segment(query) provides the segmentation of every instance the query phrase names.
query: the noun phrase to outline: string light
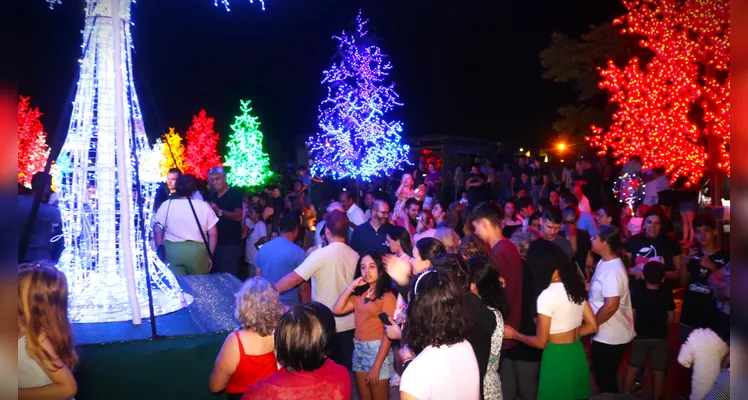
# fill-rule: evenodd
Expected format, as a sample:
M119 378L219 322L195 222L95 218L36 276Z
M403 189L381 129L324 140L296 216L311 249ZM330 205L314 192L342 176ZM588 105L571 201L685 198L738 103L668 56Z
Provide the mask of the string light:
M339 58L324 74L323 84L327 84L328 94L319 107L318 125L320 130L319 134L309 139L307 145L311 158L311 171L313 175L321 176L332 175L333 179L360 178L367 182L372 176L387 176L404 164L410 164L408 160L409 146L401 144L402 122L385 117L393 108L402 106L394 89L394 83L385 83L392 67L365 28L368 23L359 11L356 20L356 31L350 34L343 31L340 36L332 36L338 42Z
M663 166L673 182L680 177L686 178L686 187L697 183L707 167L706 137L710 134L719 137L719 160L715 160L718 168L730 174L730 80L729 76L730 24L729 2L694 0L623 0L629 13L613 21L622 27L621 34L633 34L642 37L639 45L653 52L654 58L642 68L640 59L634 58L622 69L611 61L600 72L603 79L599 86L611 93L610 101L618 104L611 126L607 130L597 126L592 127L593 136L587 138L591 145L601 149L599 154L604 154L611 149L619 164L625 164L634 155L640 156L646 169ZM692 112L695 105L703 108L703 116L697 119ZM709 75L705 74L703 66L712 67L716 73Z
M209 169L216 166L221 166L220 157L217 152L217 145L219 140L219 136L214 130L215 119L212 117L207 117L206 110L201 110L197 116L193 116L193 122L185 136L187 142L184 159L185 163L183 170L185 174L194 174L196 178L205 180Z
M59 186L59 205L62 217L65 246L57 267L67 276L70 294L69 315L73 322L104 322L128 320L132 318L124 269L121 226L129 224L137 299L142 317L149 317L145 269L148 262L155 315L160 315L178 310L191 302L192 297L183 293L173 274L156 256L155 250L145 248L145 242L152 240L154 194L157 186L152 177L159 175L158 164L152 162L152 150L147 142L141 111L133 82L132 68L129 1L121 1L120 15L126 20L122 25L122 62L124 93L115 93L113 32L111 1L87 1L79 79L67 136L53 170L55 181ZM131 155L127 168L127 187L120 187L117 182L115 110L114 100L117 95L123 96L125 107L125 128L126 154ZM120 220L120 199L130 197L131 220ZM135 196L135 175L141 180L140 199ZM142 218L148 228L147 237L143 239L139 225ZM132 151L133 147L143 164L137 165ZM123 196L125 190L133 190L133 196ZM144 203L142 214L138 212L141 199Z
M259 128L260 123L257 117L251 115L252 108L250 106L251 101L240 100L241 115L235 117L235 121L230 128L235 132L230 135L228 146L228 155L224 165L230 167L227 177L227 181L231 186L250 188L262 185L269 179L272 174L269 167L269 158L262 148L263 135Z
M46 141L46 135L43 125L38 118L42 115L38 108L30 108L30 97L19 96L18 109L18 182L27 187L31 187L31 179L35 173L43 171L50 151Z
M220 3L224 6L225 10L230 12L230 1L228 0L220 0ZM259 2L261 5L262 10L265 11L265 4L264 0L260 0ZM219 5L219 0L214 0L214 6L218 7ZM249 0L249 4L254 4L254 0Z

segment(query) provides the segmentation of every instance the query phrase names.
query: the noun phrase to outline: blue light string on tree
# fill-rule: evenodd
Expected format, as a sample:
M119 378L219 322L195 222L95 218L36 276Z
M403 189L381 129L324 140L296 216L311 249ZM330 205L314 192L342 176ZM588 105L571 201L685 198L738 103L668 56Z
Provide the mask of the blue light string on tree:
M318 121L319 133L308 140L307 144L311 158L311 173L317 176L331 175L334 179L359 178L368 181L371 177L388 175L408 162L409 146L401 144L402 123L386 116L391 110L401 106L393 82L386 82L392 67L365 27L368 23L359 11L356 20L356 31L350 34L343 31L340 36L332 36L339 42L337 59L329 69L324 71L323 84L327 84L328 96L320 103Z

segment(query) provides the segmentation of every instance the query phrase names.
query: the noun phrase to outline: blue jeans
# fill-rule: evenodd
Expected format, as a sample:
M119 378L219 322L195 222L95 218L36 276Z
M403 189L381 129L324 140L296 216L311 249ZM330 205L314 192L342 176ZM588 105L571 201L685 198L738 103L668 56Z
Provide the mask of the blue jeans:
M352 360L352 370L355 372L369 372L375 361L382 343L381 340L362 342L354 338L354 348ZM379 371L379 380L387 380L394 375L394 354L391 347Z

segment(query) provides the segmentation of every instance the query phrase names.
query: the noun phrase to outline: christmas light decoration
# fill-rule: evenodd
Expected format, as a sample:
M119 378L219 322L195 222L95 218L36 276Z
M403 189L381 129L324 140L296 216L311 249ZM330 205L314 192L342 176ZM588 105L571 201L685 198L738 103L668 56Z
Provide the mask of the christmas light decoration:
M46 136L43 125L38 118L43 114L38 109L30 107L29 97L19 96L20 100L18 103L18 182L28 187L31 187L31 179L35 173L43 171L49 154L49 148L46 142Z
M65 246L57 267L67 275L70 293L69 314L73 322L106 322L132 319L135 324L140 323L140 317L149 317L148 280L152 292L154 313L158 315L178 310L193 301L191 296L183 293L171 271L156 256L156 252L145 245L150 237L143 238L139 226L142 221L151 236L153 197L157 185L150 177L158 174L157 164L148 161L151 149L147 142L141 111L133 82L130 23L130 0L102 0L86 2L80 74L68 132L53 171L59 186L59 205L62 217ZM140 161L150 164L149 171Z
M625 164L631 156L638 155L643 159L645 169L663 166L673 182L680 177L686 178L688 186L698 183L708 165L707 136L713 135L717 137L719 159L714 161L719 169L730 174L730 88L729 65L730 41L730 10L728 1L678 0L624 0L628 13L613 22L622 26L622 34L633 34L642 37L639 45L652 51L654 58L642 68L640 59L634 57L624 68L620 68L610 61L605 69L601 69L602 81L599 86L611 93L610 101L618 104L618 109L613 116L613 124L606 130L597 126L592 126L593 136L587 138L592 146L599 148L602 155L611 148L618 164ZM704 111L699 117L692 110L700 106Z
M263 135L259 128L260 123L256 117L250 114L252 110L250 106L251 101L240 100L242 114L235 117L235 121L230 128L235 132L230 135L228 146L228 155L224 164L230 168L226 178L229 185L238 187L253 188L264 184L272 174L269 169L269 159L262 147Z
M179 168L180 170L184 168L185 164L184 158L185 148L182 142L182 137L176 132L174 128L169 128L169 132L165 134L159 147L162 151L163 156L161 160L160 168L164 177L165 177L169 169L174 168Z
M164 170L165 159L164 152L165 143L161 141L157 141L150 150L142 152L139 159L140 173L140 182L155 183L165 182L166 176L168 169Z
M441 170L442 160L442 156L429 149L422 149L420 154L419 161L423 162L428 168L428 164L434 162L436 170Z
M633 208L633 204L641 200L643 196L646 185L638 173L623 173L614 184L613 192L616 198L619 202L627 204L631 210Z
M183 172L186 174L194 174L197 179L207 179L207 173L210 168L222 165L221 161L216 149L219 140L219 136L214 130L215 121L213 117L207 117L206 110L201 110L197 116L193 116L193 122L186 134L186 138L187 144L185 148L184 165Z
M318 122L320 133L309 139L307 145L311 158L311 174L315 176L325 176L330 173L336 180L347 177L369 180L371 176L389 176L392 172L408 162L409 146L401 144L402 123L386 116L396 107L402 106L394 89L394 83L385 83L392 67L365 27L368 23L359 11L356 21L356 31L350 34L345 32L333 38L339 42L337 59L329 69L323 72L324 76L322 83L328 85L328 96L320 103Z

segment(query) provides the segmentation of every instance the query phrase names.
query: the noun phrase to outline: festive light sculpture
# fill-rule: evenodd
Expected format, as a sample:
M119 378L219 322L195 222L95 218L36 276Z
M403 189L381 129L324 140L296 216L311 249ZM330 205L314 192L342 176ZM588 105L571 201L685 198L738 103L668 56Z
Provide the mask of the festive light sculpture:
M207 117L205 110L201 110L197 116L193 116L193 123L186 133L186 139L185 154L184 158L185 164L183 170L184 174L194 174L197 179L207 179L207 173L210 168L222 165L216 149L218 144L219 136L214 130L214 125L215 121L213 117Z
M394 83L385 83L392 67L366 29L367 22L359 11L356 21L356 31L350 34L343 31L341 35L332 37L339 42L337 59L329 69L323 72L324 78L322 82L328 84L328 96L320 103L318 122L320 130L318 135L309 139L307 144L311 157L311 175L323 176L330 174L336 179L348 177L368 180L373 176L387 176L408 161L409 146L401 144L402 123L385 116L396 107L402 106L394 89Z
M615 196L620 202L628 205L631 210L633 208L634 203L640 201L643 197L646 185L641 177L638 173L623 173L614 184L613 191Z
M70 293L69 316L75 322L102 322L132 319L133 323L140 324L143 316L151 316L147 292L152 292L154 314L158 315L175 311L189 304L194 299L182 291L170 270L144 245L145 241L138 226L143 224L151 236L153 197L157 184L150 179L156 175L153 151L148 145L134 84L131 58L132 38L130 31L130 0L86 0L80 76L67 137L53 170L60 188L60 205L66 247L57 266L67 275ZM154 170L145 172L139 162L142 158ZM62 0L47 0L51 9ZM221 0L228 11L229 0Z
M687 187L698 182L707 166L706 138L711 134L717 137L716 166L730 175L730 79L729 75L730 31L730 6L727 0L708 1L698 0L622 0L628 10L627 14L615 20L615 24L623 26L622 33L642 36L641 46L652 51L654 58L643 69L638 58L633 59L622 69L611 61L601 71L602 81L599 86L611 93L610 101L618 104L618 109L613 116L613 124L606 130L596 126L592 126L593 136L587 138L592 146L600 148L600 155L611 149L619 164L625 164L631 156L639 155L647 169L662 165L674 180L685 176ZM692 111L699 106L704 111L698 116Z
M43 126L39 119L42 114L39 109L30 107L30 97L19 96L18 109L18 182L30 188L31 179L34 174L40 171L43 171L49 154L49 148L46 142L46 134Z
M176 132L174 128L169 128L169 132L164 135L163 141L155 144L162 150L163 157L160 164L160 168L164 177L165 177L169 169L176 168L183 169L185 165L184 156L185 148L182 142L182 137Z
M157 184L152 178L158 174L157 164L149 163L153 171L146 171L140 161L147 161L150 151L132 76L130 20L130 0L109 0L91 1L86 4L80 75L68 133L55 167L55 174L58 178L65 247L57 267L67 275L70 291L69 314L73 322L106 322L132 319L138 325L142 317L149 317L148 282L152 293L154 313L158 315L178 310L193 301L191 296L184 294L174 276L150 248L146 248L139 226L142 222L151 232L153 195Z
M272 174L269 168L269 158L262 148L263 135L259 128L260 123L257 117L251 115L252 108L250 106L251 101L240 100L242 114L235 117L235 121L230 128L235 132L230 135L228 146L229 150L224 165L230 167L227 177L229 185L238 187L253 188L264 184Z

